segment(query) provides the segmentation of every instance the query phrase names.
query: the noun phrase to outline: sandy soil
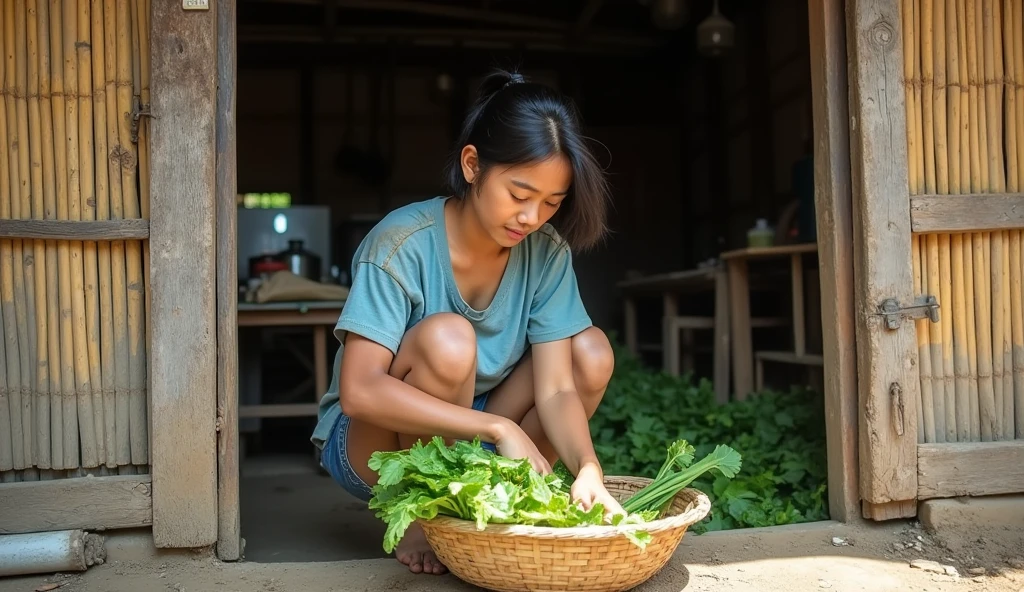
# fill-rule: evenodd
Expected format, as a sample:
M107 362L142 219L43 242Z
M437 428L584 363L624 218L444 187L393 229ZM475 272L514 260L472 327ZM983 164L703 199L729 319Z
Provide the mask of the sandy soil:
M703 536L688 535L667 567L636 592L762 591L797 592L829 590L874 592L897 591L945 592L950 591L1024 592L1024 533L1009 530L967 531L931 535L912 523L899 522L882 525L840 525L828 523ZM149 561L112 561L82 574L61 574L0 580L0 592L28 592L47 589L46 584L60 584L59 592L120 592L153 591L188 592L380 591L391 590L437 592L478 590L450 576L414 576L392 559L297 563L222 563L207 553L188 553ZM912 560L935 560L935 573L911 566Z

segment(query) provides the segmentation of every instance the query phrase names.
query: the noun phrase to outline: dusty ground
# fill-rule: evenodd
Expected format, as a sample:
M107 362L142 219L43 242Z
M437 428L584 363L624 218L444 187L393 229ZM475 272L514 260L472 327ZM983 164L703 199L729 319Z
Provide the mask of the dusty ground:
M209 553L183 553L155 556L144 547L152 542L148 530L108 539L109 562L81 574L51 574L0 580L0 592L33 592L50 584L61 584L57 592L364 592L391 591L462 592L477 590L450 576L416 576L385 555L379 544L385 527L362 504L342 492L328 477L319 474L306 457L251 459L244 464L241 490L242 532L246 539L246 561L222 564ZM889 592L1024 592L1024 532L1005 529L994 531L952 531L935 537L907 522L881 525L847 526L828 523L686 537L668 567L635 592L767 591L771 592L840 591ZM909 567L913 559L928 559L956 569L957 576ZM837 537L849 544L835 547L832 537ZM983 576L970 573L971 569L985 568Z
M1024 592L1024 533L1009 531L964 532L933 536L909 522L877 526L810 525L738 533L687 536L668 566L636 592L695 592L716 590L789 592L820 591L961 591ZM380 591L387 590L438 592L477 590L450 576L414 576L392 559L371 559L331 562L223 563L206 554L190 554L138 561L116 559L116 552L110 563L93 568L84 574L37 576L0 580L0 592L31 592L49 583L61 583L60 592L120 592L153 591L188 592ZM929 572L909 566L913 559L929 559L956 569L957 575Z

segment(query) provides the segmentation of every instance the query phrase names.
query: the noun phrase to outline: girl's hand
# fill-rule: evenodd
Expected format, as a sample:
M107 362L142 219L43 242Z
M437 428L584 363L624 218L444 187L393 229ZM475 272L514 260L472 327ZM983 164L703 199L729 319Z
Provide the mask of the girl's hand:
M494 443L499 454L506 457L517 460L525 458L529 460L534 470L543 475L551 474L552 470L550 464L540 452L536 445L520 426L510 421L506 427L501 431L501 435Z
M606 489L600 471L592 465L585 465L579 472L571 488L571 495L573 500L581 504L585 510L591 509L595 503L603 504L606 518L616 514L626 514L621 505Z

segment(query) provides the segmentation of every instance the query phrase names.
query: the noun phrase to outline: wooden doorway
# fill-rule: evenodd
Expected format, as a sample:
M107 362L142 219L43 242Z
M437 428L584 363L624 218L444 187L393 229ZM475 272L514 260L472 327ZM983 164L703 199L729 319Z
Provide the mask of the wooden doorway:
M947 3L909 0L852 1L849 19L853 186L855 218L857 352L860 381L860 481L864 516L877 520L915 516L919 499L1024 492L1024 345L1021 239L1024 169L1024 96L1019 85L1004 82L1021 79L1021 3L955 2L956 13L945 14Z

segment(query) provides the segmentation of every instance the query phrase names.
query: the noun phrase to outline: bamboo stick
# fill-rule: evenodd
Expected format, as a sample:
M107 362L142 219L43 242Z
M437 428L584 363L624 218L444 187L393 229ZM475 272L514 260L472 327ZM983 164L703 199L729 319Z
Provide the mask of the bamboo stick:
M1008 373L1009 385L1003 387L1007 394L1004 398L1004 439L1015 439L1020 426L1016 426L1016 399L1024 389L1024 320L1021 257L1021 230L1008 231L1010 255L1008 265L1010 287L1008 294L1010 312L1008 357L1003 363L1013 370ZM1021 82L1021 72L1024 67L1017 55L1015 33L1019 32L1020 23L1024 16L1020 8L1023 0L1005 0L1003 14L1004 65L1006 84L1004 126L1006 140L1007 192L1020 192L1022 184L1019 152L1023 147L1024 137L1018 137L1017 108L1017 87Z
M33 258L34 241L20 241L21 257L15 251L15 285L19 316L18 321L22 387L22 414L24 459L24 469L33 467L35 463L35 446L33 410L36 398L35 387L36 345L35 296L35 268ZM28 94L27 15L25 0L15 0L15 83L14 87L17 124L17 144L18 180L15 218L31 218L31 174L29 148Z
M939 152L936 145L936 77L936 45L934 41L934 31L936 20L933 0L922 0L921 24L922 28L922 80L923 84L922 103L925 158L924 166L925 170L924 186L926 193L935 193L937 189L937 169ZM929 350L931 358L932 394L936 441L945 442L945 383L946 373L943 359L942 322L928 324L929 340ZM926 266L922 277L926 278L928 290L938 298L941 292L939 241L937 235L927 235L924 240L925 252L922 256L922 263ZM938 0L938 5L942 4L943 0Z
M96 219L96 193L94 153L94 125L91 14L91 0L77 0L78 8L77 39L76 43L79 81L79 141L81 197L79 219L88 221ZM100 334L98 280L98 263L97 242L85 240L82 244L83 262L83 281L85 312L85 334L88 389L92 399L94 432L96 437L97 451L96 467L106 461L105 428L100 360Z
M1015 107L1015 132L1017 148L1017 166L1018 192L1024 187L1024 1L1016 0L1015 5L1014 17L1007 20L1012 23L1013 31L1011 37L1014 46L1015 82L1013 88ZM1015 430L1013 435L1017 439L1024 439L1024 339L1019 339L1014 335L1014 376L1015 380L1014 407ZM1021 279L1024 274L1024 237L1021 237L1021 264L1015 267ZM1022 294L1020 286L1014 292L1016 304L1024 309L1020 300ZM1022 231L1017 231L1019 237Z
M933 45L935 52L934 64L933 113L935 125L936 188L939 194L950 194L951 163L952 159L948 132L947 53L948 37ZM953 357L953 315L940 315L939 328L941 332L940 348L942 359L942 398L937 400L936 413L943 414L942 424L945 430L943 441L956 441L955 394L955 367ZM951 238L949 234L939 234L938 238L939 284L938 299L952 306ZM933 7L934 22L933 34L948 35L946 8L950 0L937 0Z
M74 387L79 403L79 429L81 440L81 467L90 468L98 465L98 448L94 422L93 403L89 374L84 294L83 249L81 241L70 241L69 254L70 301L73 327L71 332L73 341ZM76 52L78 21L77 0L63 0L63 28L65 83L68 96L65 103L67 140L66 147L69 173L80 170L81 164L79 141L79 103L77 98L79 90L78 63ZM66 220L80 220L82 192L79 175L70 174L68 181L68 200L65 212Z
M908 174L909 188L912 195L920 195L924 172L924 154L922 144L921 115L921 80L918 74L920 70L920 46L917 42L919 35L920 0L902 0L904 36L904 61L905 97L907 117ZM928 336L928 320L916 320L915 325L919 354L919 369L921 400L918 406L918 441L929 443L935 441L931 364ZM913 275L915 293L920 294L926 281L923 277L922 256L923 238L915 234L912 238Z
M973 375L977 378L972 382L970 404L970 441L980 441L981 435L979 400L990 392L990 376L982 374L986 371L986 361L980 357L978 344L983 332L981 325L985 320L980 316L982 291L987 289L987 282L983 282L984 271L975 266L975 254L984 250L985 238L982 233L973 233L970 238L971 250L965 253L965 270L968 287L967 293L969 333L970 361L973 365ZM983 172L981 153L983 141L982 127L983 117L980 88L977 45L979 4L974 0L966 0L963 9L966 41L965 48L968 88L968 139L970 191L974 193L984 192Z
M50 406L50 431L51 465L55 470L64 466L63 417L63 398L61 394L59 324L57 241L47 240L45 244L46 314L41 316L47 319L46 332L46 351ZM40 74L39 80L40 98L43 199L43 219L56 220L56 183L55 179L53 106L51 100L50 20L48 0L37 0Z
M97 244L98 260L98 277L100 312L100 381L94 384L101 389L103 405L105 466L111 468L117 467L114 373L113 309L111 289L112 276L110 242L104 241ZM96 218L100 220L110 219L110 194L108 161L106 64L104 43L105 37L103 0L91 0L92 15L92 45L98 49L92 53L94 126L96 131L94 147L95 153Z
M80 446L79 441L78 401L75 384L74 345L72 331L71 278L70 269L70 244L66 241L57 241L58 264L57 269L60 340L61 382L61 391L64 404L63 419L64 469L73 470L79 467ZM68 219L68 197L69 191L68 156L65 139L68 135L67 106L66 93L64 69L65 55L64 42L63 9L61 0L50 0L50 24L52 79L52 101L54 129L56 139L54 146L56 191L55 210L58 221Z
M1009 231L1004 230L999 233L1003 245L1004 255L1001 269L997 271L1002 275L1003 291L1000 302L1004 321L999 327L999 341L996 345L995 355L1002 357L1003 373L1002 383L1003 401L1002 407L997 409L1000 418L1001 438L1013 438L1013 383L1012 344L1010 254L1010 240ZM1003 138L1006 138L1004 110L1000 107L1004 104L1006 65L1003 49L1004 18L1001 2L995 0L993 5L994 33L993 42L996 77L993 82L997 99L997 108L995 112L997 119L998 139L997 169L998 192L1006 192L1007 172L1005 161L1006 151Z
M1012 297L1013 283L1011 273L1011 267L1013 238L1008 230L1002 231L1004 247L1004 257L1001 273L1005 289L1002 296L1002 303L1004 322L1002 326L1001 352L1003 359L1004 374L1003 379L1003 406L1000 410L1002 429L1002 439L1012 440L1014 436L1014 397L1012 340L1012 300L1019 299L1021 294L1018 290L1016 298Z
M975 293L973 255L975 246L974 235L966 233L961 236L962 240L960 258L962 265L962 281L957 283L962 299L962 307L957 312L957 326L962 328L960 335L966 349L967 376L967 392L957 388L957 436L959 441L976 441L981 437L978 416L978 396L979 388L977 338L975 316ZM958 74L960 86L960 185L958 189L959 193L972 193L977 185L972 170L973 157L972 142L976 147L976 136L972 135L972 121L976 121L976 105L972 106L972 92L976 91L970 73L971 49L968 30L973 25L968 20L968 11L973 15L974 7L967 2L957 1L956 6Z
M965 288L965 306L969 372L971 377L969 384L968 400L966 404L967 422L967 436L966 441L980 441L979 394L979 378L977 328L975 317L976 313L976 301L974 259L975 248L981 249L980 238L974 239L979 235L971 234L964 234L963 260Z
M19 407L14 400L15 392L20 389L20 380L15 380L8 376L8 367L18 367L7 353L7 345L11 340L10 330L17 330L7 322L10 317L8 310L13 308L13 250L10 240L0 240L0 355L0 432L6 436L0 438L0 474L6 474L14 468L15 423L20 421ZM0 219L10 217L11 203L9 172L9 162L5 150L4 154L0 154ZM6 83L6 56L0 62L0 104L0 148L6 149L7 125L6 98L8 93ZM0 31L5 31L4 12L0 9ZM6 43L2 43L0 49L7 55Z
M969 95L968 91L969 79L967 51L967 40L966 3L962 0L955 0L956 14L958 69L960 108L960 142L959 146L960 154L960 185L962 193L970 193L970 147L969 134L970 118Z
M129 356L130 421L129 426L132 464L144 464L148 462L148 439L144 369L145 358L142 332L144 297L143 289L141 245L139 241L129 241L126 245L126 271L128 315L127 319ZM117 0L117 73L119 81L123 81L117 88L117 104L119 113L130 113L132 109L132 29L130 0ZM121 117L118 122L119 139L122 150L121 172L122 176L122 196L125 219L138 218L140 208L136 191L138 159L134 144L131 140L130 118Z
M958 441L975 441L971 411L973 402L977 400L977 355L974 313L972 235L964 232L961 236L961 253L952 255L961 261L962 281L959 288L962 302L962 309L955 323L962 328L960 339L964 350L964 358L961 362L966 361L966 391L958 388L956 408ZM966 2L957 0L955 6L959 108L959 133L960 171L958 193L971 193L971 176L970 125L969 77L967 39Z
M993 232L991 243L991 282L992 334L993 343L992 350L993 372L992 378L994 393L993 439L1001 439L1002 429L1002 414L1004 394L1004 370L1002 350L1003 327L1008 320L1004 315L1003 298L1005 290L1009 287L1004 283L1003 269L1004 257L1004 245L1002 232Z
M21 240L10 240L3 243L3 250L0 254L0 301L5 319L4 325L6 344L8 391L11 420L11 431L14 468L19 469L25 467L24 430L22 413L23 397L22 365L18 327L18 318L23 317L17 292L17 281L21 271ZM0 141L6 142L5 179L0 200L0 218L12 218L16 209L20 207L18 191L17 116L14 94L15 65L14 56L15 49L14 0L5 0L3 8L4 76L4 123L0 133Z
M963 29L964 23L959 17L964 3L956 0L946 0L946 25L948 73L948 86L947 97L948 109L950 194L964 194L965 179L969 178L969 162L964 124L967 120L966 95L961 89L966 80L966 62L962 50L967 41ZM969 390L973 376L970 368L967 330L966 285L964 274L964 234L951 235L950 247L953 314L949 320L953 335L954 372L956 377L952 398L947 403L947 424L955 427L950 437L956 441L968 441L970 435Z
M52 460L50 425L50 396L48 359L47 332L45 241L36 239L33 243L35 326L35 391L33 412L35 417L35 465L43 469L50 469ZM29 117L29 146L31 165L31 214L34 219L44 219L43 185L42 116L40 104L40 67L39 16L36 4L30 1L27 5L27 30Z
M13 470L12 423L9 392L7 380L6 345L4 315L0 314L0 433L5 436L0 438L0 473ZM6 181L3 163L0 163L0 182ZM0 112L0 121L6 122L6 115ZM0 263L4 262L1 258Z
M990 441L993 437L995 397L993 374L991 283L991 265L992 235L988 232L976 234L974 243L975 303L978 351L979 397L979 434L982 441ZM985 7L990 0L968 0L969 67L976 87L977 135L978 166L977 170L978 192L990 191L989 146L988 135L988 113L986 97Z
M131 463L131 445L129 427L130 419L128 358L127 301L125 274L125 241L111 241L111 289L114 319L115 400L117 459L118 467ZM110 193L110 215L112 219L123 219L122 177L121 168L123 148L120 143L117 92L120 81L117 72L118 41L117 0L104 0L104 41L106 77L105 102L107 112L108 158Z

